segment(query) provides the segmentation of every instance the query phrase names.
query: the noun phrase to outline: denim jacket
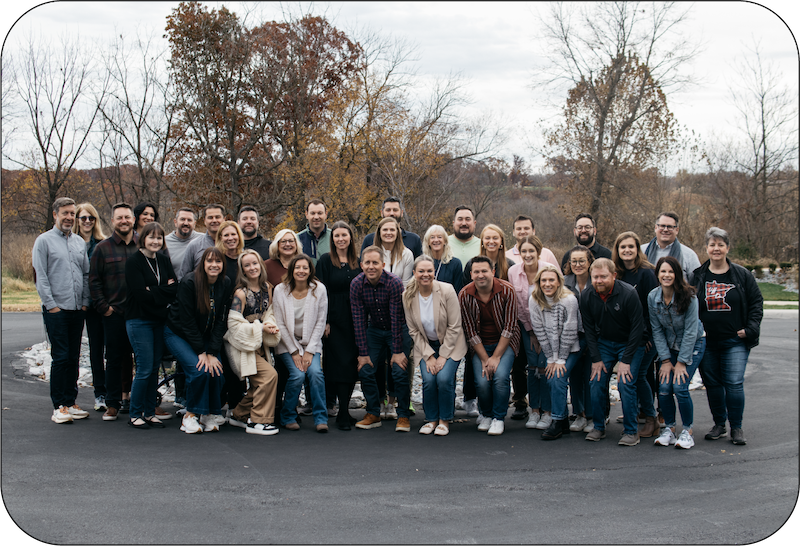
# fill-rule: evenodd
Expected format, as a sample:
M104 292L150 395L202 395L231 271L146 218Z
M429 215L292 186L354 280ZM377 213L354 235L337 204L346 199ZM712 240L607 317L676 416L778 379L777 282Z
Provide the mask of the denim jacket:
M699 304L696 296L692 297L689 307L685 314L678 314L674 297L668 306L663 301L662 289L659 285L648 294L649 319L651 324L653 340L657 349L660 360L672 360L670 349L678 352L678 361L688 365L692 363L693 352L696 341L704 335L703 325L699 319Z

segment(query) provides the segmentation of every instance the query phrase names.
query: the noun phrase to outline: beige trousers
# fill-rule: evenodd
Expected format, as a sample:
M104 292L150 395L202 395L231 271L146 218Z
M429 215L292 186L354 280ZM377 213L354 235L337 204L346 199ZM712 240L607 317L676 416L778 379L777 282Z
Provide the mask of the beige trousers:
M243 398L233 411L233 416L236 420L246 422L248 417L255 423L268 424L274 424L274 418L278 375L273 366L265 358L261 350L256 353L256 365L257 371L256 375L247 377L249 385L247 392Z

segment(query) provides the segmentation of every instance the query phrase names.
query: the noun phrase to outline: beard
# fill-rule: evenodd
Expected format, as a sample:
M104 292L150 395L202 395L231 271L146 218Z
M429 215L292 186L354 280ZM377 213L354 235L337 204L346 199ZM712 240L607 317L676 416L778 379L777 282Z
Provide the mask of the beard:
M253 237L257 234L257 230L254 228L250 227L246 228L248 229L242 228L242 232L245 238L249 239Z
M454 234L457 239L464 241L468 240L474 235L474 231L470 231L466 233L460 232L462 231L455 231Z
M586 246L588 247L592 241L594 237L594 236L581 233L582 234L577 237L577 242L581 245Z

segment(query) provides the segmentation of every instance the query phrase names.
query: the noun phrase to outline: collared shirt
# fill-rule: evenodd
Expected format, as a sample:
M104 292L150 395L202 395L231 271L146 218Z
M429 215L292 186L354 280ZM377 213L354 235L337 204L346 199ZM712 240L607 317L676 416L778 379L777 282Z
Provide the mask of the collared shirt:
M116 311L121 314L124 312L124 305L127 298L127 289L125 277L125 266L128 258L138 251L136 244L139 236L135 233L128 244L115 231L111 237L101 242L96 246L92 256L89 277L89 286L93 304L101 315L105 315L109 307L114 307Z
M32 250L32 260L35 273L36 287L43 305L47 311L56 307L66 310L78 310L90 303L88 280L89 266L85 241L79 236L70 232L66 234L54 226L53 228L37 237Z
M375 286L367 279L365 274L361 273L353 279L350 288L350 301L353 319L356 341L359 351L359 356L368 356L367 333L367 319L370 326L385 331L392 331L392 354L398 354L403 352L402 336L402 327L405 323L405 317L401 299L404 288L402 280L394 274L383 271Z
M655 257L653 261L654 266L660 258L670 255L673 245L677 242L680 246L680 262L685 278L689 284L693 284L693 271L701 266L699 259L696 253L689 247L683 244L676 238L673 242L663 248L656 242ZM641 250L646 254L651 243L641 244Z
M305 229L297 234L302 244L302 251L311 258L314 265L322 255L330 251L331 231L326 225L318 237L313 232L307 224Z
M501 336L509 339L509 343L516 355L520 348L520 332L517 317L517 302L513 287L507 282L494 277L491 297L489 301L496 326L501 332ZM478 304L478 297L476 285L473 282L464 287L459 295L464 331L468 341L473 346L483 343L480 334L480 308Z
M561 268L554 254L547 248L543 247L541 254L539 257L540 260L551 264L560 269ZM522 259L518 247L515 245L505 253L507 259L512 259L516 263L521 263Z

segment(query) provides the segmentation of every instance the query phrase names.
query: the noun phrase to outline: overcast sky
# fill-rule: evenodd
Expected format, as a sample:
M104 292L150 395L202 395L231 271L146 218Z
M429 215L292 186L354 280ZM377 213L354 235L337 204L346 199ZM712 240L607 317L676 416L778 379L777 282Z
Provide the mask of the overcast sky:
M423 83L454 73L460 73L467 81L466 90L474 103L463 113L475 116L489 113L508 128L510 136L503 155L517 154L527 158L532 165L541 164L542 158L531 145L541 141L541 119L552 119L554 111L543 106L542 97L563 103L563 96L543 97L543 89L531 87L533 76L544 61L537 14L546 10L546 3L501 2L487 3L332 2L314 4L316 12L323 12L337 26L349 33L357 27L368 27L383 34L405 38L417 46L417 72ZM715 134L727 136L736 133L736 112L729 100L729 86L737 80L731 65L753 38L760 40L765 57L781 66L787 84L796 89L798 81L798 56L795 42L787 26L800 28L797 4L779 0L764 1L785 19L786 23L763 6L745 2L699 2L694 5L690 19L683 27L689 37L705 45L691 67L700 82L686 91L668 95L668 103L678 122L708 140ZM37 6L19 19L9 33L5 45L6 49L31 32L43 32L48 34L79 33L82 37L104 39L119 33L131 32L137 24L163 33L166 17L177 2L56 2ZM8 26L37 2L20 0L4 6L3 24ZM280 18L281 4L264 3L259 6L265 18ZM242 3L223 3L236 13L243 13ZM206 2L209 6L218 7L222 2Z

